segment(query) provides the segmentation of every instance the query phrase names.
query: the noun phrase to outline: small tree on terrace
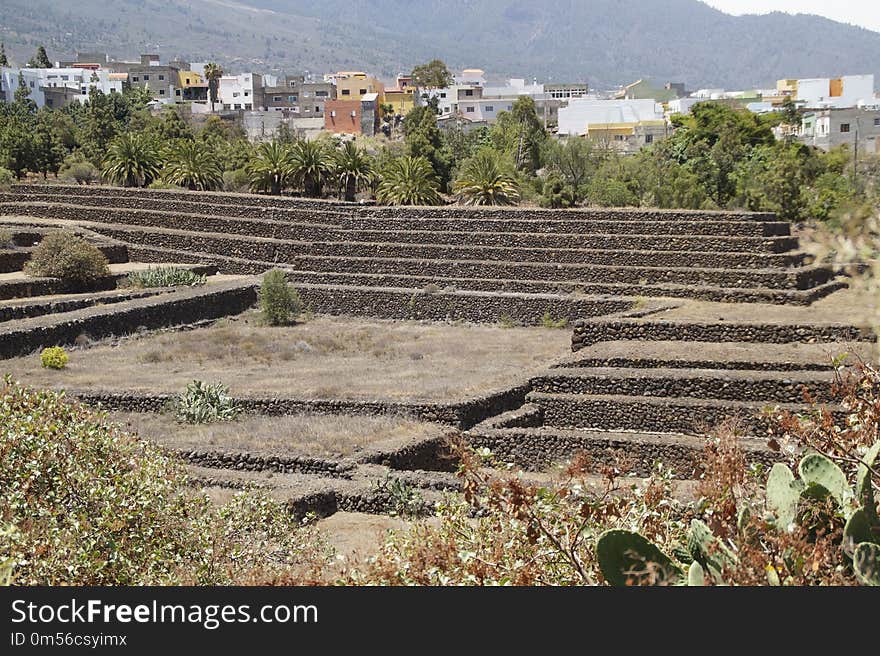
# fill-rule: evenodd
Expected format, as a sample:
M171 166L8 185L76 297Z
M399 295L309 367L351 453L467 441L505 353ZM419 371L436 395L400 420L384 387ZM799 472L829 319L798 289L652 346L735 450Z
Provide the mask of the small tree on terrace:
M125 133L111 141L102 171L104 177L112 183L128 187L143 187L148 185L159 176L160 160L158 151L152 141L140 134Z
M166 182L193 190L207 191L220 189L223 185L223 178L222 171L216 156L210 147L203 142L181 140L169 153L164 175Z
M278 142L274 141L260 144L253 159L248 163L246 170L250 179L251 189L255 191L267 192L276 195L281 194L283 189L290 184L294 175L294 171L291 156L290 148Z
M463 164L461 173L452 188L459 201L467 205L512 205L518 202L520 195L517 183L511 172L512 167L507 165L500 154L488 147L484 147Z
M370 157L366 152L356 146L354 142L347 142L335 155L335 166L334 171L339 187L340 192L344 195L344 199L349 202L354 201L357 191L368 188L374 180L374 174Z
M391 161L382 171L382 179L377 191L377 198L380 202L392 205L437 205L441 203L441 198L439 194L439 185L429 161L423 157L404 156Z

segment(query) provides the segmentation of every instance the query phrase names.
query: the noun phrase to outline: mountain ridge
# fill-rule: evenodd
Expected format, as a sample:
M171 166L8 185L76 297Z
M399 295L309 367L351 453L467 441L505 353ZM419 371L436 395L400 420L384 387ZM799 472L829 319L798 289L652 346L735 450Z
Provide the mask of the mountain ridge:
M544 80L585 82L605 88L643 78L684 82L690 87L750 88L773 85L778 78L873 73L880 78L880 33L806 14L728 15L695 0L547 0L539 5L521 0L344 0L116 0L108 13L106 0L79 0L75 6L53 0L5 0L6 9L0 35L11 58L23 63L44 42L53 60L71 58L76 51L106 51L118 59L136 57L139 52L160 52L163 59L216 60L230 70L297 73L305 69L316 73L355 67L390 76L437 56L454 68L479 67L496 76L534 76Z

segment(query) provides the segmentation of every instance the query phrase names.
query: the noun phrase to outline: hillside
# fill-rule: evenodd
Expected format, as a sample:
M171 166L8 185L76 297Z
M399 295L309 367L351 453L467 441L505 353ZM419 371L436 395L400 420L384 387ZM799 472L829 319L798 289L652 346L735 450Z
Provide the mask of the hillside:
M880 77L880 33L806 15L729 16L695 0L547 0L541 4L522 0L330 0L118 0L111 5L99 0L79 0L75 5L47 0L5 0L0 35L13 59L26 60L39 43L45 43L53 60L71 55L78 50L105 50L119 58L157 50L166 58L178 56L193 60L217 60L231 69L324 71L355 66L390 76L437 55L454 67L479 66L496 75L534 75L545 79L586 81L605 87L643 77L686 82L690 86L748 87L771 84L779 77L804 77L873 72Z

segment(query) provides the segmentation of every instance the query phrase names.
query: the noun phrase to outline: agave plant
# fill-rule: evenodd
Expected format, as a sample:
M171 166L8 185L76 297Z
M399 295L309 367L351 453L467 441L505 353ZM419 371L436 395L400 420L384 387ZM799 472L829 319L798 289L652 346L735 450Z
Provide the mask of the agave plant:
M424 157L404 156L391 161L382 171L382 180L377 190L377 198L380 202L392 205L436 205L442 202L439 193L439 185L430 162Z
M357 191L369 188L375 178L370 157L352 142L347 142L335 155L335 162L334 171L340 190L346 201L354 201Z
M127 187L141 187L149 185L159 174L160 162L159 152L154 143L144 135L132 133L125 133L112 140L103 164L102 174L109 182Z
M453 191L456 195L459 202L468 205L512 205L517 203L521 196L515 179L504 164L500 154L489 148L483 148L478 151L465 163L459 176L453 186Z
M330 154L320 142L310 142L303 140L295 143L291 149L291 162L294 178L298 184L302 185L306 196L311 197L319 197L325 180L331 172L333 161Z
M209 146L203 142L181 140L169 152L168 159L164 172L165 182L193 190L207 191L220 189L223 185L223 178L222 171L216 156Z
M294 173L290 148L278 141L260 144L256 152L256 156L248 163L246 170L250 179L250 183L252 191L260 191L275 194L281 194L282 190L292 182Z

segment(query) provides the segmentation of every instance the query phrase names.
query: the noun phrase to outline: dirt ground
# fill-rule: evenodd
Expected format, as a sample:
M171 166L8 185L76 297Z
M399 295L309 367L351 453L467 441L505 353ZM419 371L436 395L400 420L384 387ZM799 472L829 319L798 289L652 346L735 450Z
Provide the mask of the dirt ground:
M513 328L485 325L392 321L318 316L289 327L267 327L260 324L258 313L251 311L201 330L152 335L115 342L100 343L88 349L71 352L68 367L60 371L43 369L36 355L10 359L0 364L0 373L10 372L18 379L34 386L86 390L158 392L178 393L193 379L224 382L236 396L274 395L303 398L359 398L452 401L511 386L564 357L569 351L570 331L537 327Z
M171 414L116 412L110 414L110 419L125 426L127 430L166 447L178 449L208 449L331 457L349 456L369 446L381 443L401 443L410 439L426 439L445 435L444 427L399 417L375 417L344 415L300 415L289 417L240 416L236 421L199 425L177 423Z

